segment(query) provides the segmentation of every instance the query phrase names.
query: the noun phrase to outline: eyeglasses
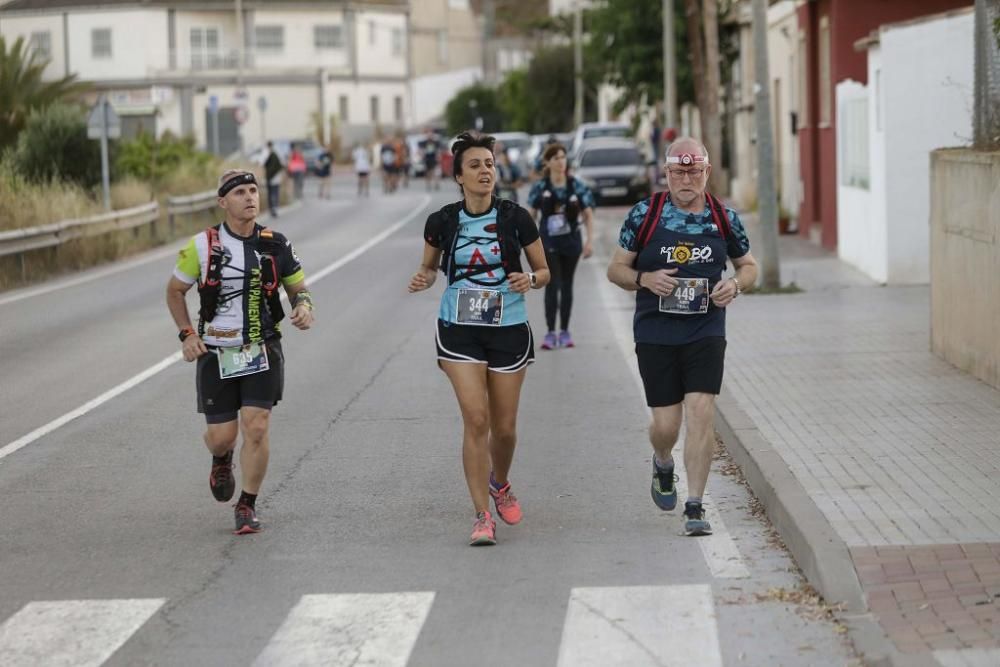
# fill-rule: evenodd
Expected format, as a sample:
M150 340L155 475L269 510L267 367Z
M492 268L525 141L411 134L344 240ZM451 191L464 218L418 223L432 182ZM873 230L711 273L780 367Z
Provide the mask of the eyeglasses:
M670 167L667 170L670 176L682 181L684 177L688 177L694 180L698 179L705 173L705 169L701 168L693 168L687 169Z

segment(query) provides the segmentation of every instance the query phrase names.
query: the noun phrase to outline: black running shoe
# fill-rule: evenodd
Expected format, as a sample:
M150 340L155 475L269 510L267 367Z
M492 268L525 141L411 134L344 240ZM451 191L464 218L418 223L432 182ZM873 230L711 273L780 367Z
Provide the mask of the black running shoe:
M235 521L235 527L234 534L239 535L261 532L261 525L257 518L254 508L246 504L237 504L234 511Z
M684 528L686 536L697 536L712 535L712 530L711 525L705 518L705 513L702 503L698 502L686 502L684 512L685 519L685 524Z
M233 452L232 450L225 455L223 463L215 463L213 458L213 463L210 474L210 488L214 498L220 502L227 502L233 497L235 490L235 482L233 472Z

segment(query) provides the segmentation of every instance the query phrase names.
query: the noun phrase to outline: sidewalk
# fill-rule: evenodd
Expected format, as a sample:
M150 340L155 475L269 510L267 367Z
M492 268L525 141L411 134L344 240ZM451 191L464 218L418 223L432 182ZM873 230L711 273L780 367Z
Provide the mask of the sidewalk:
M825 251L797 237L781 237L782 284L794 281L805 292L785 295L746 295L729 312L726 381L719 403L718 430L809 579L831 604L841 602L853 640L870 665L1000 665L1000 393L931 354L929 287L881 287ZM761 246L754 220L745 220L759 260Z

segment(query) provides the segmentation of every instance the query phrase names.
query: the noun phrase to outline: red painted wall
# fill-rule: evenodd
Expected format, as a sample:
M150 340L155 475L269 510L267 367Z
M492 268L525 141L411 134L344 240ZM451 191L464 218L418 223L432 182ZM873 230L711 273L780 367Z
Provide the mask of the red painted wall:
M803 192L803 200L800 210L800 233L808 237L812 226L819 226L823 246L834 251L837 245L836 174L836 108L835 85L847 78L867 84L867 52L855 52L854 45L857 40L867 36L881 25L973 5L973 0L814 0L799 7L799 26L806 34L807 68L809 108L799 133ZM830 122L828 127L818 127L819 113L819 64L818 41L820 16L829 16L831 61Z

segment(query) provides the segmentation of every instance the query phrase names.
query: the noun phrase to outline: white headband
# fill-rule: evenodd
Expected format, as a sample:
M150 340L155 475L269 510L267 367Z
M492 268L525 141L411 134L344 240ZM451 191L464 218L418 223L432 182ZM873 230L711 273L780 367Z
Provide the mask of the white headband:
M708 156L695 155L691 153L683 153L676 156L670 156L666 158L666 164L674 164L691 165L697 163L708 163Z

